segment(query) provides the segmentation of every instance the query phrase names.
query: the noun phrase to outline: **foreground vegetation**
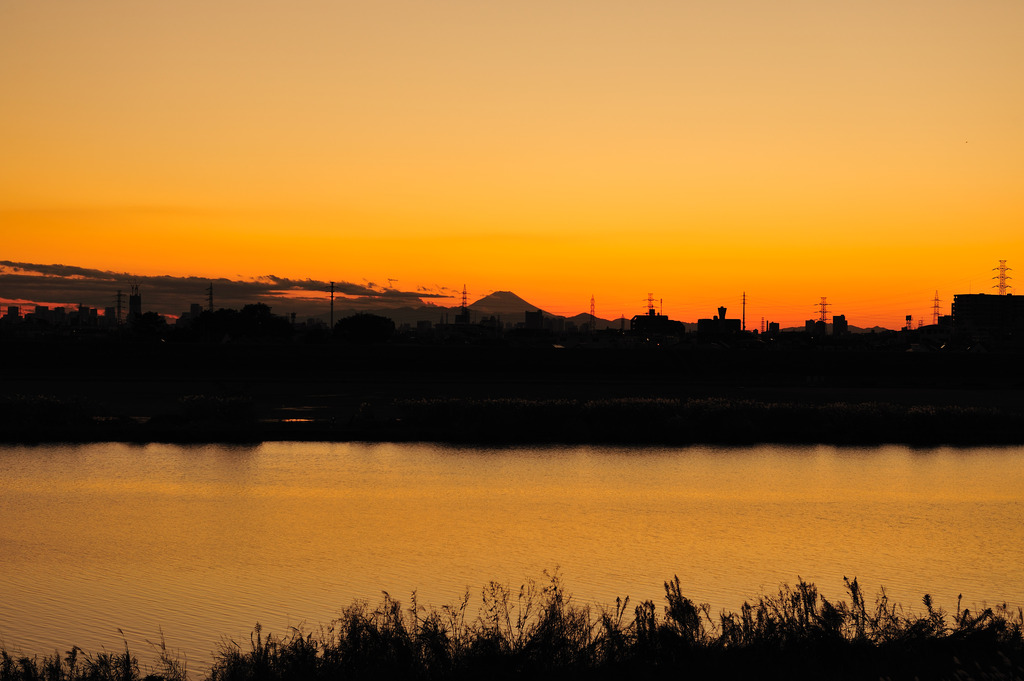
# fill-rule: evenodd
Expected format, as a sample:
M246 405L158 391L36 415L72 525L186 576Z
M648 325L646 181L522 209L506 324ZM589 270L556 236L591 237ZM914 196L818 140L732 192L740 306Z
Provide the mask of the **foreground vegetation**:
M630 609L629 599L617 599L614 608L598 609L572 601L556 572L542 585L530 580L515 590L494 582L484 588L478 616L469 617L469 593L455 605L426 609L413 598L408 608L386 594L376 608L360 601L346 608L337 620L313 633L295 629L280 637L264 632L258 623L245 646L230 641L222 646L207 677L211 681L266 681L304 679L650 678L925 679L1024 679L1024 612L1003 606L973 612L958 603L955 614L936 608L927 594L920 613L889 602L883 589L869 606L856 579L846 582L849 600L830 602L810 583L799 581L740 609L713 616L707 604L698 604L683 596L678 577L665 583L665 604L660 608L648 600ZM125 645L124 653L89 656L74 648L63 656L16 657L0 649L0 681L137 681L182 681L188 677L186 666L158 646L159 663L144 677L137 660Z

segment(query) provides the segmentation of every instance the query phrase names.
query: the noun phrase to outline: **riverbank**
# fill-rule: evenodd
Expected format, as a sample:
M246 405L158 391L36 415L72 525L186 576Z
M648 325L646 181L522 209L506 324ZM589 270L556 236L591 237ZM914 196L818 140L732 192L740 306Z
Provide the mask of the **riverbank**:
M9 443L118 441L132 442L419 441L488 444L658 444L662 445L776 443L955 445L1024 444L1024 356L956 354L788 352L690 349L572 350L548 348L269 346L155 346L151 345L22 344L4 347L17 360L6 371L0 403L0 440Z
M527 398L438 398L370 399L335 410L328 408L298 410L267 418L251 398L219 395L184 395L155 415L110 415L88 402L45 395L16 395L0 399L0 440L9 443L95 442L244 443L267 441L306 441L433 442L487 445L520 444L592 444L684 446L694 444L737 445L759 443L856 445L899 444L934 446L1014 445L1024 443L1024 414L996 407L905 404L886 402L786 402L722 397L680 398L531 399Z
M602 610L579 604L565 591L557 572L539 583L530 579L517 588L492 582L484 587L478 616L470 614L470 593L458 602L439 608L423 608L414 596L406 606L386 594L377 606L354 602L333 622L313 633L295 629L280 636L256 626L247 643L225 642L205 678L211 681L405 678L410 679L540 678L547 679L677 678L840 679L1017 679L1024 675L1024 612L1001 606L973 612L958 605L954 614L935 607L927 594L921 610L890 603L883 590L869 603L856 580L846 580L848 599L829 601L812 584L801 581L733 612L711 613L710 607L683 596L678 577L666 582L664 604L647 601L634 606L625 598ZM158 664L144 673L126 643L124 653L89 654L75 648L64 654L28 657L0 649L0 681L93 679L107 681L183 681L189 677L187 666L160 644Z

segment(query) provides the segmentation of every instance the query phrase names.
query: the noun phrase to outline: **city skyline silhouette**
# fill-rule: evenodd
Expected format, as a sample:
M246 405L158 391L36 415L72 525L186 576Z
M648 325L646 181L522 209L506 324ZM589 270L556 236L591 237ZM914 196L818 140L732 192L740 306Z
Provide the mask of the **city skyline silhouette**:
M458 309L460 292L453 287L433 286L407 290L387 284L287 279L270 275L246 280L241 279L134 275L66 265L43 265L0 261L0 306L24 308L26 314L35 306L77 308L80 304L99 309L101 315L119 291L126 293L130 286L141 281L146 294L147 310L174 319L206 299L210 287L216 285L220 307L239 308L257 301L272 306L278 314L295 314L302 318L329 318L332 294L339 310L384 314L402 308L401 321L412 321L410 309L429 315L432 307L450 310ZM869 307L869 303L857 298L840 302L828 296L806 296L810 300L827 300L829 324L833 314L845 317L858 328L906 328L908 316L913 327L936 323L938 317L950 315L954 295L1014 293L1012 269L1002 259L985 281L985 273L967 281L970 290L977 279L979 290L939 293L896 309L892 300L908 300L907 296L894 292L893 298L878 304L890 312L880 313ZM789 327L802 326L807 319L820 317L822 303L765 304L754 291L710 291L710 287L688 294L683 292L681 298L717 302L701 307L692 302L681 304L668 297L669 317L692 324L719 305L750 312L751 329L760 327L762 319ZM587 314L584 303L575 311L562 314L518 296L514 291L500 290L477 294L470 298L470 308L498 293L519 297L518 314L526 309L541 310L553 317L575 318ZM666 299L651 293L638 298L633 308L610 315L596 315L605 323L647 313L653 306L661 313L665 312ZM553 308L572 311L572 306L562 303ZM491 304L479 312L496 313Z

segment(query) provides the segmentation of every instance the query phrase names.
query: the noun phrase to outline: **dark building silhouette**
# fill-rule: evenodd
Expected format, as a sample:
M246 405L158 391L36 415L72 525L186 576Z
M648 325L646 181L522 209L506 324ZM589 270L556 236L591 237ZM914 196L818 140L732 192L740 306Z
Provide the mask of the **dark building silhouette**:
M544 330L544 313L540 310L532 312L527 310L524 314L524 328L531 330Z
M141 296L138 285L133 284L131 286L129 298L129 309L128 316L129 320L134 319L139 319L142 315L142 307Z
M671 320L668 316L659 314L650 306L646 315L636 315L630 321L630 330L635 334L648 336L653 335L683 335L685 328L681 322Z
M956 331L980 339L1007 338L1013 336L1024 336L1024 297L1009 294L1003 295L975 294L960 294L954 296L952 307L953 324Z
M809 335L816 337L823 337L827 335L827 323L821 320L810 319L805 321L805 332Z
M52 314L48 307L44 305L36 305L33 313L32 314L32 319L37 322L41 322L49 324L52 323Z
M849 332L849 327L845 315L833 315L833 325L832 330L833 336L846 336Z
M703 337L718 336L730 336L739 334L742 329L742 321L739 319L726 319L727 308L723 306L718 308L719 314L710 319L698 319L698 335Z

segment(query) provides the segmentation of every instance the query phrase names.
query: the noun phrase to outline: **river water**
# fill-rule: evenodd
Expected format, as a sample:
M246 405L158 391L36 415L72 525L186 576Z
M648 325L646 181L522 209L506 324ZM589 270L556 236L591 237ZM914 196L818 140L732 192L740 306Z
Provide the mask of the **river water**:
M514 587L557 568L575 601L608 606L620 595L662 603L663 581L679 575L684 595L721 611L800 579L814 582L832 600L844 598L843 577L857 578L870 596L884 586L890 597L919 612L925 592L946 610L955 610L959 593L967 606L1024 603L1024 448L939 449L799 447L693 448L459 448L422 444L268 443L253 447L102 444L0 448L0 644L9 651L40 655L77 645L91 651L123 649L122 636L144 662L161 636L199 674L228 638L246 646L254 623L279 634L294 625L313 631L358 598L375 604L385 590L405 604L415 589L420 603L441 606L469 591L471 611L480 601L481 588L492 579Z

